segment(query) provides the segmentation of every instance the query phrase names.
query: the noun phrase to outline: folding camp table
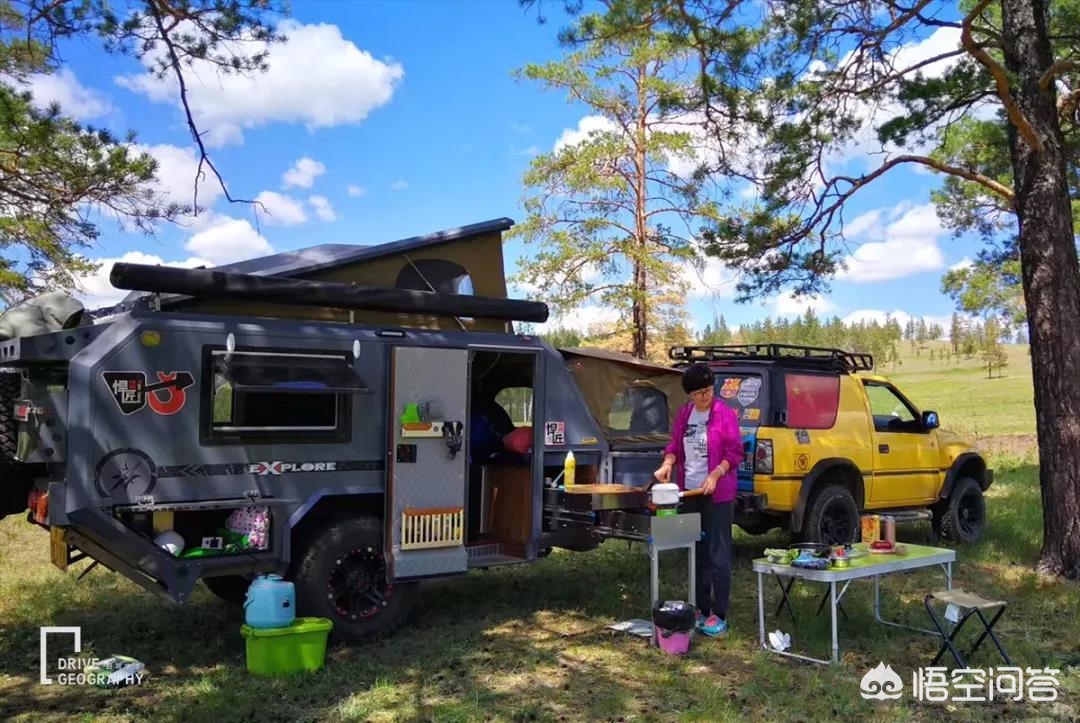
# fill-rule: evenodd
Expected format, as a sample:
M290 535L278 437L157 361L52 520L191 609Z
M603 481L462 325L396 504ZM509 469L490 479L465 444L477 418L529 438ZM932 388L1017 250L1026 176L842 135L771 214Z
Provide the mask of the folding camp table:
M839 662L838 628L837 611L852 580L870 578L874 579L874 601L873 608L875 621L884 625L938 636L939 632L885 620L881 617L880 598L880 581L882 577L900 572L929 567L940 566L945 572L947 589L952 590L952 564L957 557L954 550L902 543L903 553L887 554L872 554L851 558L848 567L818 570L771 563L765 557L752 561L752 568L758 579L758 604L760 644L762 648L777 654L826 665ZM781 606L790 605L787 593L795 579L826 584L831 616L831 659L820 659L772 648L767 644L764 599L764 581L766 576L772 576L780 584L783 595ZM785 589L781 578L792 578ZM841 589L837 590L837 583L843 583Z

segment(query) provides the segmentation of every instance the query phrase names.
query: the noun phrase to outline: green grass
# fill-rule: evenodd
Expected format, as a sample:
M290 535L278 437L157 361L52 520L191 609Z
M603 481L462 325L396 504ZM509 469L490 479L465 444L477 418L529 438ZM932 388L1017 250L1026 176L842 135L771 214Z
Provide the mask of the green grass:
M721 721L902 721L1075 720L1080 717L1080 595L1076 584L1039 576L1033 570L1041 544L1040 504L1030 427L1015 424L1030 403L1030 382L1020 384L1025 365L1010 365L1003 380L988 380L981 407L970 392L953 392L948 384L978 385L978 369L938 370L914 358L890 373L918 405L939 409L947 426L976 430L983 441L1012 440L993 452L997 478L988 496L989 530L978 545L957 549L956 585L1011 601L997 630L1018 665L1062 669L1057 703L921 703L910 700L910 675L937 651L933 638L873 624L870 582L853 583L844 602L852 620L841 623L842 664L828 668L777 658L757 649L756 582L748 562L766 547L787 542L779 533L754 538L738 533L730 635L720 640L698 639L687 657L669 657L640 640L610 632L606 624L648 614L648 562L641 547L611 540L592 553L555 553L535 564L480 572L425 585L424 601L409 627L386 641L360 648L332 647L323 671L290 679L259 679L245 672L241 611L220 603L202 588L184 608L160 603L120 576L100 567L78 582L74 577L87 563L64 575L48 565L47 534L15 517L0 522L0 720L200 721L407 720L469 721L686 720ZM82 625L85 655L130 654L147 663L150 678L142 686L113 692L38 684L39 627L43 625ZM791 632L798 649L820 657L828 654L828 616L814 616L820 588L805 586L794 589L798 629L785 617L767 624ZM883 597L886 616L926 625L921 595L942 586L941 573L924 571L890 579ZM859 696L859 678L882 660L906 679L905 697L899 702L866 701ZM685 557L670 551L661 567L665 597L685 595ZM900 540L928 542L930 531L922 524L899 527ZM982 668L997 664L986 645L972 664ZM775 608L779 592L766 587L768 610Z

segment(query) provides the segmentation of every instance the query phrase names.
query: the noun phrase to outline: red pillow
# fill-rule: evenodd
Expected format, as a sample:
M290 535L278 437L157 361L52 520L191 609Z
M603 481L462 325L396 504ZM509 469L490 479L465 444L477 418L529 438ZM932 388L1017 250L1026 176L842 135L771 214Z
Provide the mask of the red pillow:
M523 426L516 429L503 437L503 445L508 451L520 454L526 454L531 451L533 431L531 426Z

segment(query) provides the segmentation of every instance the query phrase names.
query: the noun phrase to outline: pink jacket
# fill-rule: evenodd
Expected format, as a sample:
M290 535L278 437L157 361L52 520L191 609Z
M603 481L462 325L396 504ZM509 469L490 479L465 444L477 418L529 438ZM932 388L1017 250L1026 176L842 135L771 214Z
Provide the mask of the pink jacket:
M713 501L718 503L731 501L735 499L737 484L737 470L744 457L741 434L736 414L721 400L715 398L707 423L707 452L709 471L714 470L725 458L729 463L729 470L718 482L713 495ZM683 490L684 463L685 459L683 439L693 404L688 402L679 411L675 419L671 440L664 450L665 454L672 454L676 457L675 468L677 475L672 480Z

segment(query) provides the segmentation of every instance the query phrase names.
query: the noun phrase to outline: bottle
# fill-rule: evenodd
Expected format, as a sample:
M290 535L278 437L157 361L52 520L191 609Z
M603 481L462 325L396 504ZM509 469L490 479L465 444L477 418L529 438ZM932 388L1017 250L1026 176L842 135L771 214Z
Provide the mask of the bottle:
M567 488L572 487L575 483L576 461L572 449L567 454L564 461L564 473L563 477L564 481L564 487Z
M882 516L882 539L895 544L896 538L895 518L890 515Z

